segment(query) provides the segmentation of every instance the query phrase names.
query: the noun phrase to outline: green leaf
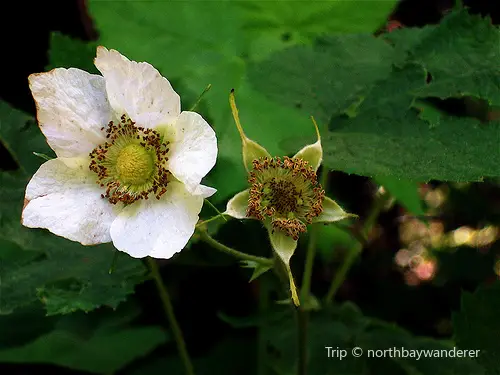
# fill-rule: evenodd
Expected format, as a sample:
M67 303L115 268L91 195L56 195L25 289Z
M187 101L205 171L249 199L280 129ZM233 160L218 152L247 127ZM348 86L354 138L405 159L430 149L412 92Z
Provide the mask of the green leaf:
M64 239L51 234L44 230L30 229L21 226L20 221L21 211L23 206L24 190L28 180L23 175L2 172L0 179L0 314L8 314L17 308L40 299L45 305L48 314L63 314L78 310L89 311L103 305L115 307L134 291L134 286L143 280L145 268L140 261L131 258L124 254L119 254L114 272L110 275L108 271L112 261L114 248L110 244L88 247Z
M93 62L96 55L96 49L98 44L94 42L84 42L80 40L69 37L58 32L53 32L50 36L50 47L49 64L44 68L48 71L55 68L78 68L93 74L100 74Z
M485 369L488 374L500 374L500 364L498 361L500 354L500 344L496 336L491 332L497 332L500 328L498 317L500 313L500 281L488 286L482 286L473 293L463 292L460 311L453 314L453 320L454 334L457 344L461 349L480 350L477 360Z
M426 181L432 179L459 181L481 180L484 176L498 176L500 172L500 156L498 145L500 122L491 122L485 125L474 119L446 116L442 117L439 126L431 126L418 116L418 111L411 107L414 100L413 92L425 84L425 71L419 65L408 65L401 70L397 69L385 80L378 82L357 109L357 116L353 118L339 117L331 120L331 131L324 142L325 164L331 168L367 176L380 175L391 175L396 178L418 181Z
M406 180L402 180L391 176L377 176L375 179L376 183L382 186L403 206L411 213L418 216L425 215L425 212L423 208L422 201L419 195L418 188L418 184L415 182Z
M322 1L300 2L278 1L240 1L240 5L245 11L245 31L251 39L251 55L259 58L267 56L271 52L281 50L293 44L308 44L315 36L327 33L373 33L385 23L392 10L398 2L394 0L386 1L374 1L352 0L350 1L332 1L326 2Z
M358 103L360 99L376 81L387 77L390 73L394 52L392 47L387 43L370 35L341 35L321 38L314 46L296 46L275 54L268 60L252 65L250 72L250 78L253 85L269 97L292 108L300 108L305 115L317 118L323 123L329 119L332 113L342 113L354 104ZM325 133L323 133L323 147Z
M74 314L60 318L57 322L52 322L53 330L49 331L22 345L13 345L0 351L0 362L9 363L44 363L57 365L98 374L108 374L113 373L140 357L148 353L156 347L166 341L167 337L160 327L130 327L129 322L136 314L132 311L121 309L116 312L100 311L96 314ZM40 320L47 324L46 318ZM0 316L0 327L2 321Z
M384 39L360 35L323 38L316 47L294 47L275 54L267 60L256 65L251 74L253 85L270 97L291 107L300 106L303 112L319 117L323 122L329 121L329 133L323 133L324 163L329 168L366 176L388 176L415 181L427 181L431 179L454 181L476 181L500 174L499 121L481 124L477 119L456 117L433 113L421 105L423 98L474 95L498 104L500 93L500 74L497 69L499 57L499 30L486 19L459 11L446 16L441 24L420 29L401 30L384 38L392 43L384 43ZM429 84L426 80L428 72L432 78Z
M469 15L466 9L448 14L438 26L428 26L422 30L398 30L387 35L388 39L396 43L396 47L407 52L407 61L422 64L432 77L431 82L415 91L416 96L423 97L436 97L445 98L450 97L473 96L485 99L496 105L500 105L500 74L498 70L498 62L500 58L500 29L492 24L490 18L484 18L478 15Z
M51 157L55 157L54 153L47 144L38 126L32 116L26 114L19 110L13 108L6 103L0 100L0 141L9 152L22 170L28 174L33 174L44 161L40 158L32 153L35 152L44 153Z

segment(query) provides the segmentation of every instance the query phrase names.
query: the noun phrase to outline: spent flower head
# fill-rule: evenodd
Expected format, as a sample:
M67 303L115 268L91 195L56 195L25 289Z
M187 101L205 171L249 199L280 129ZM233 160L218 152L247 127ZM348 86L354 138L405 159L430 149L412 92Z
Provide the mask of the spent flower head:
M318 181L317 172L322 160L322 151L321 140L318 128L313 119L317 134L317 142L304 147L292 157L272 157L265 148L247 137L240 123L233 92L231 92L230 101L234 119L242 140L243 161L248 173L248 182L251 187L235 195L227 204L226 214L239 219L256 219L262 221L269 233L270 241L275 252L284 263L289 276L292 298L295 304L299 303L289 264L291 257L295 251L300 234L306 232L308 224L321 222L325 223L338 221L355 215L347 213L333 200L325 196L325 192Z
M116 248L135 257L169 258L184 247L193 233L204 199L215 193L215 189L201 185L201 180L214 166L217 154L216 135L209 125L197 112L181 111L179 95L175 92L167 79L148 63L131 61L117 51L98 46L95 64L102 75L94 75L78 69L57 68L45 73L29 75L29 83L37 108L37 117L40 128L57 157L44 163L31 179L26 190L26 202L22 217L23 225L34 228L45 228L57 235L88 245L112 241Z

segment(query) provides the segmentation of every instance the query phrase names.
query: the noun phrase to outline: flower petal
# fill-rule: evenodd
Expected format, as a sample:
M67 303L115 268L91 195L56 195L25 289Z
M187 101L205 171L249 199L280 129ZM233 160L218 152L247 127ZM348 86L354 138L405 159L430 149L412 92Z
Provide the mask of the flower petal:
M140 200L124 208L111 227L111 236L115 247L119 250L127 253L134 258L141 258L147 256L166 259L170 258L176 253L182 250L194 232L199 213L203 204L203 199L201 195L195 196L190 194L182 183L173 180L168 185L166 194L159 200L153 197L147 200Z
M284 264L286 269L289 280L292 300L297 307L300 304L293 276L291 272L290 265L290 260L297 246L297 241L291 237L286 235L282 232L278 230L273 230L270 224L265 224L268 230L271 243L273 248L276 253L280 258Z
M110 204L106 199L101 198L102 189L95 182L95 177L88 168L89 161L83 158L65 159L58 159L46 161L33 176L26 189L26 198L29 202L24 208L22 216L22 224L31 228L45 228L57 235L87 245L110 242L111 238L109 232L111 224L122 206Z
M57 68L46 73L30 74L29 79L29 85L37 107L37 117L41 130L46 137L49 145L59 157L72 157L85 155L92 151L97 145L105 141L105 133L100 129L106 126L111 119L111 109L106 95L104 78L75 68Z
M203 185L199 184L192 192L193 195L199 195L203 197L204 198L208 198L215 194L217 191L217 189Z
M215 164L217 156L217 141L215 133L208 123L198 113L187 111L183 111L179 116L172 129L173 133L170 136L172 137L169 154L168 169L176 178L184 183L189 191L193 192L196 187L204 176L212 169Z
M316 130L317 136L317 141L313 144L307 145L297 152L293 157L293 159L299 158L309 162L309 163L314 170L317 171L322 162L323 152L321 143L321 139L320 135L319 130L315 121L313 117L312 119Z
M246 214L248 205L249 197L249 188L237 194L232 198L228 201L225 213L226 214L237 219L244 219L248 218Z
M323 210L321 214L313 219L313 223L330 222L334 222L342 220L351 217L357 217L357 215L348 213L343 210L334 200L326 196L323 201Z
M166 78L162 77L158 71L148 63L131 61L116 50L109 50L100 46L97 50L97 56L94 61L95 65L105 78L108 97L111 105L118 117L125 113L140 126L153 128L161 124L168 124L174 121L180 113L180 98Z

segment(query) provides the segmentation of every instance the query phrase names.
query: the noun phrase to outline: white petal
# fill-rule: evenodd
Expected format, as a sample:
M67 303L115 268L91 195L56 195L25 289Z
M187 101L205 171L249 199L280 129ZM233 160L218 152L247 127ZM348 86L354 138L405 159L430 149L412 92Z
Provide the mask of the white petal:
M248 218L246 214L249 198L249 188L237 194L232 198L231 198L227 204L226 210L225 214L226 214L237 219L244 219Z
M100 129L106 126L111 119L111 112L105 89L105 82L102 76L93 75L81 70L73 68L68 69L58 68L45 73L33 74L29 75L29 85L37 107L37 117L41 130L47 138L47 142L59 157L73 157L87 154L99 144L105 141L105 133Z
M192 192L193 195L199 195L203 197L204 198L208 198L215 194L217 191L217 189L210 187L202 185L198 185Z
M158 200L153 197L146 200L140 200L124 208L111 227L111 236L115 247L119 250L127 253L131 256L137 258L148 256L166 259L170 258L176 253L182 250L194 232L200 210L203 204L203 197L191 195L180 182L172 181L167 186L167 193Z
M169 154L168 170L179 180L186 184L188 191L192 191L200 182L203 177L212 169L215 164L217 156L217 141L215 133L208 123L196 112L183 111L178 118L173 127L171 137L172 137Z
M313 219L313 223L330 222L334 222L342 220L346 218L353 217L357 217L357 215L348 213L343 210L334 200L326 196L323 201L323 210L321 214Z
M65 160L53 159L45 162L33 176L26 189L26 198L29 202L24 208L22 216L22 224L31 228L45 228L57 235L87 245L110 242L110 226L120 209L122 205L112 205L105 199L101 198L102 189L95 182L95 176L88 168L89 160L82 158Z
M123 114L127 114L137 125L152 128L162 124L171 124L180 113L180 98L166 78L162 77L158 71L148 63L131 61L115 50L109 50L103 47L97 47L97 56L94 62L96 67L103 75L106 81L106 88L109 100L118 118Z

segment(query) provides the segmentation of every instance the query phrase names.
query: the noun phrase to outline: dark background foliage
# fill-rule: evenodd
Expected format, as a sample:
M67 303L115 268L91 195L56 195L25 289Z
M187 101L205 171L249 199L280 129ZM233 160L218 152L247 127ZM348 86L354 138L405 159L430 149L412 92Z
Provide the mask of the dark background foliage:
M441 338L451 337L451 312L459 310L461 292L474 290L478 285L495 279L494 266L499 249L497 243L476 251L459 250L452 257L445 253L437 254L440 261L440 274L433 281L421 283L417 286L408 285L402 272L394 264L393 258L402 245L399 239L401 217L406 213L401 206L396 205L380 216L376 238L365 248L360 261L352 269L337 296L338 301L352 301L360 307L364 314L398 324L415 334ZM162 274L172 291L176 312L193 358L202 358L227 343L241 353L220 355L220 359L234 364L254 349L256 331L254 327L236 329L219 317L221 312L228 316L243 318L256 312L259 290L267 283L273 284L271 276L266 275L257 281L249 284L247 275L234 261L212 251L201 244L195 244L196 259L181 255L175 262L166 261L161 263ZM27 84L27 75L43 71L47 65L50 33L56 31L84 41L96 40L98 35L83 1L48 2L11 2L1 5L3 46L0 92L1 99L30 114L36 113ZM447 203L439 214L446 231L465 225L478 227L485 222L499 224L500 193L495 180L469 186L465 191L452 186L447 187L449 194ZM371 204L376 187L370 179L340 172L331 172L331 193L351 212L359 214L363 218ZM453 0L402 0L390 18L408 27L438 23L444 14L453 4ZM228 245L251 252L263 246L267 240L264 232L254 223L244 223L233 221L221 228L219 235ZM156 291L152 282L146 282L136 287L134 298L142 307L142 313L134 320L136 324L154 324L166 326ZM312 290L315 295L324 295L341 258L337 256L332 260L316 259ZM78 372L49 365L28 364L2 365L0 371L6 374L38 374L41 370L57 374L73 374ZM159 347L148 356L138 360L120 373L126 374L141 373L151 361L163 357L166 350L175 356L176 350L173 340ZM490 14L494 23L500 22L500 14L492 1L464 0L472 13ZM466 114L466 107L462 100L449 100L438 103L442 109L454 114ZM6 150L0 146L0 167L4 170L16 169L16 165ZM304 260L304 252L299 252L293 259L292 265L300 281L300 266ZM440 187L442 183L436 181L429 184L430 189Z

